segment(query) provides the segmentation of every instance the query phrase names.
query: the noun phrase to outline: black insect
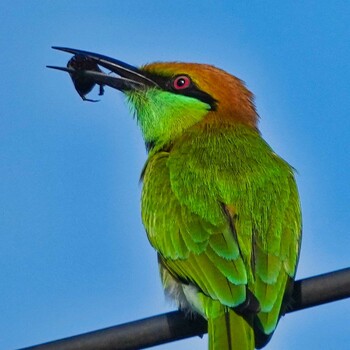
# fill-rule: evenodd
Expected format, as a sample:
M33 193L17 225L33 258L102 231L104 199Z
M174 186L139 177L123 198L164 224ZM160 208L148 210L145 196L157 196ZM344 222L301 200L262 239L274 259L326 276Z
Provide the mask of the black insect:
M82 73L84 71L89 71L102 72L101 70L95 61L83 55L75 55L67 62L67 68L70 68L69 73L72 80L75 88L78 93L84 101L97 102L100 100L95 100L89 99L85 97L94 87L96 84L92 78ZM104 89L102 84L98 84L99 86L99 94L101 97L104 93Z

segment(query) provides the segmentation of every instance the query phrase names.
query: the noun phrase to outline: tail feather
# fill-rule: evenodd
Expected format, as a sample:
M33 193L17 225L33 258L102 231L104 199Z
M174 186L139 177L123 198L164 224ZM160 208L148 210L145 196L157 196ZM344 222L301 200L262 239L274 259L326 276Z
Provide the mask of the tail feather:
M209 350L254 350L255 346L254 336L254 332L252 328L243 317L239 315L234 311L230 309L226 309L225 312L214 318L209 318L208 321L209 346Z

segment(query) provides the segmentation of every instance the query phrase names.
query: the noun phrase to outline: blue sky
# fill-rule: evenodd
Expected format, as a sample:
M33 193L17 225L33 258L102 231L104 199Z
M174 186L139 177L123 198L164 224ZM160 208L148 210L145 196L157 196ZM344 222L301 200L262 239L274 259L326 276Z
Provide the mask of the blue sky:
M120 93L108 88L100 103L89 103L81 101L67 75L44 68L46 64L65 65L70 56L50 49L54 45L85 49L118 58L134 65L155 61L188 61L214 64L243 79L256 96L256 105L261 118L260 127L264 137L277 152L298 170L297 179L303 208L304 232L302 251L297 278L303 278L349 266L350 140L350 63L350 3L345 1L283 1L216 1L132 1L3 1L0 5L1 82L0 147L0 349L14 349L118 324L173 310L164 299L157 271L156 254L149 245L140 220L140 187L138 180L146 155L140 133ZM291 314L283 318L267 349L349 349L350 302L347 300ZM157 347L161 349L206 349L206 341L198 338Z

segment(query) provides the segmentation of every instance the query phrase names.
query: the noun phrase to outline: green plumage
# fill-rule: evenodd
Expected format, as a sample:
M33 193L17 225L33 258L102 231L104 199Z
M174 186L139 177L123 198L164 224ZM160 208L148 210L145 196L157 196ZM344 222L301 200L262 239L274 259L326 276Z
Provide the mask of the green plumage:
M195 125L174 142L170 150L151 153L145 169L142 199L142 217L150 242L159 253L162 267L167 269L176 281L197 285L202 300L209 298L229 307L239 306L246 298L246 285L259 301L261 310L257 315L259 327L266 334L272 333L278 322L282 300L287 283L294 275L299 252L300 214L298 195L291 167L275 154L256 131L243 125L212 125L205 127ZM210 318L210 310L203 313Z
M301 231L301 215L298 195L292 167L275 154L261 136L256 126L257 117L250 93L238 79L210 66L159 63L144 68L147 74L163 84L163 88L155 87L134 91L127 91L128 100L134 109L146 143L150 151L143 173L142 218L149 240L158 253L161 278L165 290L177 303L180 308L194 310L208 319L209 350L251 350L262 347L267 343L276 327L279 319L285 310L295 273L299 254ZM186 83L188 76L183 73L182 69L194 78L185 92L175 90L176 77ZM208 90L204 94L200 87L211 89L213 94L209 99ZM225 81L225 85L216 85L218 80Z

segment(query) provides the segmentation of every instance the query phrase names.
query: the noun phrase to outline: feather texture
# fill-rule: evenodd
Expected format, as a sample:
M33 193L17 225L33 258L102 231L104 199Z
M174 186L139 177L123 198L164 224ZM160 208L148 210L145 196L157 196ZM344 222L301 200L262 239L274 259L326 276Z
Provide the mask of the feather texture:
M247 286L260 302L261 311L258 315L263 333L270 334L274 330L277 324L284 294L289 278L294 276L299 247L300 229L300 211L297 192L291 167L274 153L257 132L242 125L220 125L220 130L211 125L210 129L205 125L196 125L185 133L173 146L169 152L157 152L151 155L145 171L142 201L142 210L143 220L151 243L161 255L162 264L177 280L196 286L204 299L216 300L227 307L234 308L245 301ZM200 310L206 317L211 319L210 311ZM224 211L222 204L232 209Z

